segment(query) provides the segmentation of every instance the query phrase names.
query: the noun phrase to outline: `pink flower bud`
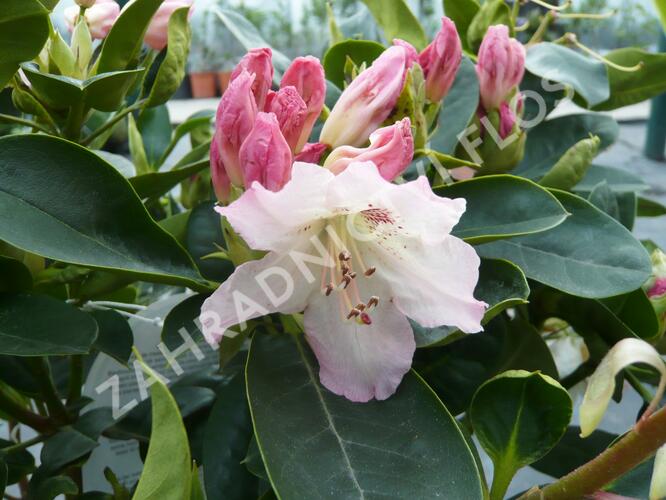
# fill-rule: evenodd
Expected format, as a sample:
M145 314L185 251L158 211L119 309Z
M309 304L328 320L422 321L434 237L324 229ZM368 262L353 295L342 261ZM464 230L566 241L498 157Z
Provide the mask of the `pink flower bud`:
M406 41L401 39L393 39L393 45L400 46L404 48L406 52L406 62L405 60L406 69L409 70L416 61L418 63L419 55L413 45Z
M357 148L349 146L342 146L334 149L325 161L324 166L330 170L336 175L343 171L353 162L360 162L371 161L376 165L382 177L390 181L394 179L401 174L413 159L414 149L410 118L404 118L391 126L380 128L370 135L370 146L366 148Z
M92 38L97 39L102 39L106 37L120 13L120 6L113 0L99 0L91 3L95 4L85 10L84 17L89 29ZM72 31L77 21L80 11L79 6L72 6L65 9L64 16L66 22L69 30Z
M318 143L306 143L300 153L295 156L295 161L318 164L321 158L324 153L328 148L325 144L317 142Z
M500 104L506 99L512 91L521 81L524 74L525 56L525 47L515 39L510 38L507 26L503 25L490 26L480 46L476 68L477 75L479 79L481 102L486 111L499 108Z
M439 102L447 95L453 83L462 58L462 48L460 39L453 21L444 15L442 19L442 27L433 40L419 55L419 63L423 69L426 80L426 96L432 102Z
M229 178L233 184L239 187L244 186L242 169L239 160L239 151L243 143L252 130L257 112L257 108L252 90L255 75L244 71L230 83L219 104L216 116L216 129L215 138L220 157Z
M244 142L239 153L240 160L243 170L245 185L248 189L254 181L258 181L266 188L272 191L278 191L291 179L292 156L291 151L287 142L280 131L278 120L274 113L259 112L257 116L252 130Z
M510 135L516 122L516 115L507 102L502 102L499 109L500 113L500 122L499 133L501 138L503 139Z
M252 49L245 55L234 69L230 78L231 81L240 75L244 70L255 75L255 79L252 89L259 110L265 110L266 96L270 89L272 82L274 70L272 64L272 52L270 48L259 48Z
M190 7L194 0L165 0L160 6L150 22L144 37L144 42L150 47L155 50L161 51L168 44L168 26L169 20L174 11L183 7ZM193 9L190 9L189 14L192 15Z
M299 152L307 141L312 131L313 126L320 115L325 101L326 91L326 83L323 68L318 58L311 56L296 58L284 73L280 84L282 88L290 86L293 86L299 94L307 106L307 114L303 128L294 151Z
M321 132L320 141L334 148L342 145L359 146L363 145L374 130L389 116L396 104L403 87L406 75L406 62L408 58L407 50L401 46L392 46L386 50L375 60L371 66L356 77L342 94L332 110Z
M211 179L216 196L219 202L227 204L230 198L231 184L219 152L219 143L216 138L211 142L210 156Z
M275 114L278 120L282 134L289 145L292 152L295 152L307 117L307 108L306 104L297 91L295 87L291 86L282 88L277 92L270 92L266 105L266 110Z

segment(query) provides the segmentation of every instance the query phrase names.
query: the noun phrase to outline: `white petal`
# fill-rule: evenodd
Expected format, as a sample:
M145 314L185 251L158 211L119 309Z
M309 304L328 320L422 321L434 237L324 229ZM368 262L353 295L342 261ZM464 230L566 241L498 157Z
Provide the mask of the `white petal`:
M351 163L343 172L339 173L329 185L327 199L327 206L333 211L344 210L351 213L366 209L378 197L386 190L393 186L390 182L381 177L376 165L371 161Z
M313 295L304 316L304 323L307 341L313 350L319 362L321 383L332 392L356 402L365 402L374 398L380 400L388 398L395 392L403 377L410 369L415 346L412 328L407 320L388 299L382 302L371 313L372 325L359 325L355 320L345 320L338 304L338 297L333 296Z
M296 245L311 233L307 227L319 224L322 219L330 215L325 208L325 203L328 186L335 176L327 170L314 164L296 162L293 167L291 180L278 192L269 191L256 182L237 200L228 206L217 208L218 212L226 216L234 229L238 231L251 248L262 250L284 251Z

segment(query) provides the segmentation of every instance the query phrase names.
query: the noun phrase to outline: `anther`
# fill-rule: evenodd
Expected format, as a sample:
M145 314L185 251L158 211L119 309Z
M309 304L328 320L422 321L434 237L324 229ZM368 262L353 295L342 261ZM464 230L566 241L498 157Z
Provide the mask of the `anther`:
M364 311L366 307L366 305L362 303L359 303L354 307L360 311Z
M351 253L345 250L340 252L338 257L340 261L349 261L351 258Z
M358 309L354 308L352 308L347 317L347 319L351 319L352 318L357 317L362 314L361 313Z
M346 275L348 276L352 279L354 279L357 275L357 273L355 272L351 272Z
M332 283L330 283L326 285L325 290L325 294L326 296L330 296L330 295L334 289L334 287Z
M349 273L350 271L350 269L348 265L344 263L341 266L341 271L343 276Z
M376 270L376 268L374 267L369 267L364 273L364 275L368 277L372 275Z
M349 275L344 275L342 278L342 280L341 285L343 289L346 289L351 282L352 279L351 279Z
M364 312L360 314L360 320L363 324L368 325L372 324L372 321L370 317L367 313Z
M378 305L379 299L377 296L372 296L368 301L366 305L367 308L369 309L373 307Z

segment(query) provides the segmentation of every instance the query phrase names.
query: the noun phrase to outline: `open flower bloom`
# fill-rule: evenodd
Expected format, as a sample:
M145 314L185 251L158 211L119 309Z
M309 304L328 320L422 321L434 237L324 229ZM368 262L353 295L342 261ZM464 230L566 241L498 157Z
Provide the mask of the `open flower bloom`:
M508 98L513 90L521 81L524 75L526 50L523 45L515 39L509 37L508 27L503 24L489 27L479 49L476 71L479 79L481 103L487 112L499 108L500 104Z
M423 70L426 81L426 96L432 102L439 102L446 96L453 83L462 58L462 45L454 23L445 15L442 19L442 27L433 40L421 53L418 60Z
M274 71L272 63L272 52L270 48L257 48L249 50L234 69L230 77L230 81L232 81L245 71L256 76L252 85L252 91L254 95L257 107L260 111L264 110L267 95L271 87Z
M373 63L369 68L359 74L344 91L334 106L321 131L320 141L333 148L344 145L359 147L365 143L372 132L376 130L389 116L396 104L404 85L409 57L409 52L403 45L395 45L385 50Z
M227 328L256 317L276 312L290 314L304 311L305 335L319 362L321 383L333 392L358 402L389 398L411 366L415 343L408 317L427 327L451 325L469 333L480 331L486 305L472 296L478 279L479 258L472 246L449 234L465 210L465 200L438 197L432 191L425 177L398 186L383 178L373 163L352 163L338 176L323 167L305 163L294 163L291 180L279 192L271 192L256 182L234 203L217 209L252 248L269 252L264 258L240 265L229 279L204 303L200 317L205 337L211 343L219 342Z
M370 137L370 145L366 148L357 148L349 146L341 146L332 151L323 165L337 175L347 168L352 162L371 161L375 164L383 178L391 181L401 174L413 159L414 145L409 118L404 118L393 125L376 130Z
M102 39L106 37L111 29L120 12L120 5L113 0L97 0L97 2L85 10L84 17L91 35L95 39ZM77 21L80 10L78 4L65 9L64 16L66 22L69 30L72 31Z
M307 108L307 112L304 125L302 130L294 152L299 153L302 149L310 136L314 125L321 113L325 101L326 93L326 83L323 68L318 58L311 56L297 57L287 69L282 78L280 84L281 88L285 88L290 86L294 87L305 103Z

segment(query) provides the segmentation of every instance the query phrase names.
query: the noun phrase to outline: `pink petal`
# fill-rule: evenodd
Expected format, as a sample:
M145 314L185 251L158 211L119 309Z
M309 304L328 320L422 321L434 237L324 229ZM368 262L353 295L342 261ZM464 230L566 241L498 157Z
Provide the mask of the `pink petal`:
M408 321L389 300L382 302L372 312L372 324L367 325L344 319L337 303L338 298L333 295L328 297L321 294L314 294L305 311L304 321L306 339L315 353L320 365L320 381L330 391L356 402L366 402L374 398L380 400L386 399L392 395L411 366L415 345L412 329Z

